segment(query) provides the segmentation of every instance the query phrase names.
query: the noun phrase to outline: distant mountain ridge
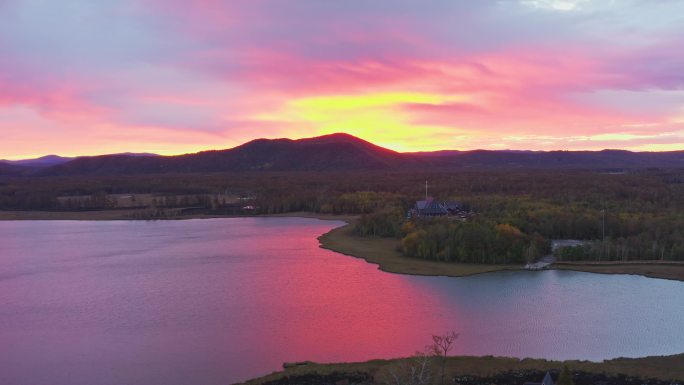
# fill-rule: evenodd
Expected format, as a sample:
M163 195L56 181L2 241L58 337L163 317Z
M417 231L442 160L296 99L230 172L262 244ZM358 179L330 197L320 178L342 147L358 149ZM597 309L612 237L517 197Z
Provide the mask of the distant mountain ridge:
M47 167L65 163L77 158L79 157L64 157L56 155L48 155L37 158L16 160L8 160L0 159L0 164L6 164L18 166L43 167ZM152 153L140 153L124 152L126 153L112 154L110 155L121 155L137 157L142 156L160 156Z
M621 150L586 151L493 151L489 150L401 153L384 148L348 134L333 134L296 140L288 139L257 139L231 149L206 151L176 156L160 156L152 154L118 154L88 157L66 158L51 156L25 161L0 162L0 175L68 176L73 175L117 175L140 174L279 171L304 172L375 170L424 170L486 167L547 168L580 168L603 169L661 167L684 167L684 151L662 152L633 152Z
M41 157L32 159L14 160L0 160L0 163L8 164L18 166L48 167L51 166L64 163L74 159L73 157L63 157L55 155L49 155Z
M23 167L13 165L0 162L0 176L5 175L20 175L25 171Z
M381 147L347 134L334 134L318 137L295 140L287 139L257 139L228 150L214 150L176 156L154 157L144 156L134 157L123 155L113 155L93 157L82 157L66 163L42 170L40 175L76 175L160 173L178 172L182 173L205 172L287 171L328 171L371 170L394 168L411 163L410 157Z

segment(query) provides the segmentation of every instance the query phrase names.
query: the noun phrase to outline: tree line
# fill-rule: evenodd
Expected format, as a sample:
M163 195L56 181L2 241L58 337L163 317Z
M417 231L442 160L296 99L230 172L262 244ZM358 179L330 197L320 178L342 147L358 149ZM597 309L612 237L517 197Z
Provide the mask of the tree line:
M91 210L112 209L109 194L154 194L153 206L145 209L201 207L210 212L227 213L230 205L215 197L226 193L252 197L253 214L269 214L302 211L332 214L362 214L355 231L362 236L378 236L403 238L402 247L409 256L458 262L482 260L482 253L492 263L523 261L543 251L548 240L569 238L594 241L581 249L565 251L564 259L611 260L659 259L684 261L684 172L680 169L657 169L629 170L621 174L600 172L593 170L542 170L509 168L505 169L467 169L427 172L303 172L184 174L96 177L0 177L0 210ZM444 200L453 199L467 204L477 215L465 223L450 222L414 223L412 228L406 227L406 211L423 196L425 179L430 181L430 195ZM87 200L76 199L87 195Z

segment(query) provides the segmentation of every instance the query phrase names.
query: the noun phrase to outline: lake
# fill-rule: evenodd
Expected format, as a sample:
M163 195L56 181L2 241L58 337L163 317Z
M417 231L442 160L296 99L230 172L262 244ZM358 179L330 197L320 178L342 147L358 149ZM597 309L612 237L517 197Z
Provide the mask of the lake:
M503 272L460 278L407 276L385 273L365 261L318 248L317 237L343 222L296 218L238 218L176 221L40 221L0 222L0 384L37 384L75 385L82 384L228 384L279 370L284 361L352 361L407 356L429 344L432 334L453 330L461 333L454 354L600 360L622 356L633 357L682 353L684 349L684 283L626 275L600 275L567 271Z

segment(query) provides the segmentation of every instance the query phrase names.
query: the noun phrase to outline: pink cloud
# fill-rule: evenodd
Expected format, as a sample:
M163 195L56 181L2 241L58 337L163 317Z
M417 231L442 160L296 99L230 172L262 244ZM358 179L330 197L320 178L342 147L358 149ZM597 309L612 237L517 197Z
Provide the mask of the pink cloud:
M126 0L127 12L116 13L117 38L109 38L93 29L94 39L82 38L83 31L65 27L43 32L39 23L14 30L2 30L16 21L0 19L0 80L0 117L19 107L37 114L37 119L13 120L13 125L52 138L65 134L82 141L83 146L107 147L100 142L138 136L140 145L177 148L175 141L193 143L191 149L224 147L260 136L305 136L317 133L316 123L304 120L262 120L259 116L274 115L293 100L328 95L347 95L395 92L427 93L442 96L446 102L400 104L393 107L419 127L439 127L438 131L420 134L441 136L466 131L486 138L506 136L555 137L555 145L562 148L565 138L604 133L635 132L646 134L666 133L677 129L665 123L681 116L684 56L679 49L681 32L652 28L637 42L621 36L621 30L606 22L604 13L584 19L579 16L517 10L514 3L433 1L425 4L404 0L370 2L353 0L342 2L259 0L245 2L214 0L195 1ZM49 33L60 35L49 41L67 44L66 51L29 49ZM639 140L658 142L671 137L651 135ZM653 98L655 92L668 92L672 97ZM9 125L0 118L0 129L9 133ZM107 12L94 12L87 17L102 17ZM0 147L0 151L13 151L12 147ZM610 91L610 98L598 96Z

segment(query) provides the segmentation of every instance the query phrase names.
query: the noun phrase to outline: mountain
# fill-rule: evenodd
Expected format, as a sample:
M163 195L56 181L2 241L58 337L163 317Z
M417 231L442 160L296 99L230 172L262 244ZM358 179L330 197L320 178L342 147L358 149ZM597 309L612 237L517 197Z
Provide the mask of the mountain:
M390 169L413 165L417 162L414 157L383 148L348 134L333 134L324 136L296 140L286 139L258 139L228 150L208 151L176 156L142 156L112 155L76 158L72 161L43 170L40 175L88 175L113 174L221 172L267 171L337 171Z
M0 176L8 176L19 175L25 170L21 167L10 164L0 162Z
M275 171L306 172L372 170L445 170L469 168L572 168L613 170L627 168L668 167L684 167L684 151L666 152L633 152L621 150L586 151L492 151L486 150L464 151L445 151L414 153L398 153L347 134L333 134L324 136L296 140L286 139L257 139L231 149L208 151L176 156L160 156L152 154L119 154L89 157L80 157L44 168L24 168L24 174L52 176L71 175L113 175L171 173L241 172ZM17 168L4 171L6 175L18 173Z
M0 164L4 164L18 166L36 168L44 168L62 164L69 162L78 158L74 157L63 157L56 155L47 155L39 158L16 160L0 160ZM110 155L121 155L131 157L139 157L144 156L155 157L160 155L149 153L140 153L124 152L126 153L112 154Z
M154 153L140 153L128 152L124 152L122 153L108 154L111 155L121 155L135 157L155 157L162 156Z
M42 157L33 159L17 160L0 160L0 164L1 163L9 164L17 166L40 167L47 167L65 163L74 159L74 158L65 157L61 157L56 155L48 155Z
M662 152L633 152L622 150L583 151L502 151L474 150L440 156L433 159L442 167L504 167L549 168L588 168L593 169L667 167L684 167L684 151Z

